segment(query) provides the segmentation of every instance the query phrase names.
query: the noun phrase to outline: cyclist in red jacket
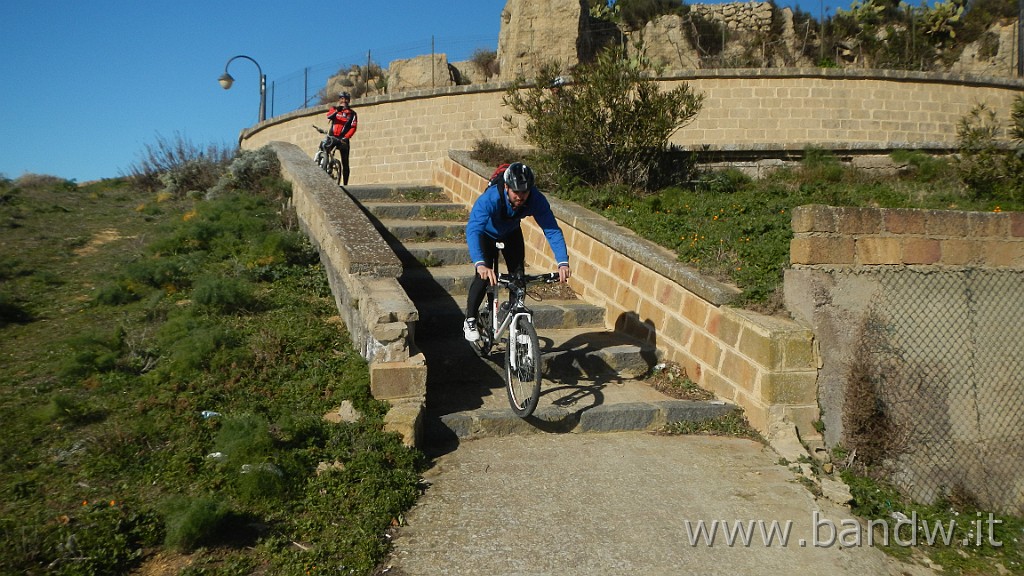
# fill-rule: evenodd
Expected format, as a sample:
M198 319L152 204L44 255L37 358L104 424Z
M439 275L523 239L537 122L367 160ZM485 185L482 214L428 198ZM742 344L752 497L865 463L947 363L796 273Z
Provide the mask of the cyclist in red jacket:
M349 139L356 133L358 121L356 112L348 106L352 96L347 92L341 92L339 96L338 104L329 110L327 116L331 123L331 135L336 138L337 147L340 153L342 164L343 184L347 186L350 173L349 157L350 147Z

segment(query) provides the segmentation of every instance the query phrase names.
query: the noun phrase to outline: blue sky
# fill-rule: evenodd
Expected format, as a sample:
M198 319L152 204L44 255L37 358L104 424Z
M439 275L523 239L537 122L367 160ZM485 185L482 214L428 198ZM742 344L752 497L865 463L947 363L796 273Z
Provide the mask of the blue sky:
M259 2L235 0L178 0L158 2L147 0L3 0L0 4L0 173L12 179L27 173L49 174L82 182L125 174L157 136L173 141L180 136L203 148L211 144L234 146L241 130L256 123L260 101L257 67L243 58L232 61L229 70L236 83L225 92L217 82L229 58L242 53L257 60L268 81L267 117L299 108L305 96L312 97L339 67L366 62L367 52L378 65L431 52L431 45L454 61L468 59L476 49L496 50L503 0L482 0L326 2ZM815 14L819 0L803 8Z

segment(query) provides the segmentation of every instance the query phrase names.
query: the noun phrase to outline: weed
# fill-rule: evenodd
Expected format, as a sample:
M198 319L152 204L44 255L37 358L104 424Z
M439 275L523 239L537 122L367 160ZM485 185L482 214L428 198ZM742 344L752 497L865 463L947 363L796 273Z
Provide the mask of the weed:
M476 141L470 154L471 158L488 166L497 166L504 163L510 163L517 160L521 155L520 153L507 146L491 140L486 139Z
M742 412L738 410L733 410L720 417L693 421L680 421L668 424L665 428L665 432L672 434L694 434L746 438L763 441L762 437L750 426Z
M688 377L685 368L676 363L669 362L656 365L651 373L645 381L653 388L665 394L674 398L692 400L709 400L714 398L713 394L701 388Z
M500 71L500 63L497 58L497 53L492 50L478 49L473 52L470 60L476 69L485 79L489 79L498 75Z

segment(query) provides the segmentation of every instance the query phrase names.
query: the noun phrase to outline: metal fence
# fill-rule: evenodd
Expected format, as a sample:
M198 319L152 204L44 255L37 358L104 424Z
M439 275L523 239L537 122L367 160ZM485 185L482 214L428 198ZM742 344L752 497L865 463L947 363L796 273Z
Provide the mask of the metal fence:
M878 430L884 441L891 478L911 498L928 503L944 497L1000 512L1024 513L1024 272L986 269L923 272L903 269L878 273L881 292L871 311L862 343L862 356L884 423Z
M375 65L387 68L391 61L425 55L444 53L451 63L470 59L477 50L495 51L497 47L497 35L483 36L461 36L456 39L429 38L405 44L380 47L357 51L277 77L268 76L268 118L319 104L319 93L327 84L329 78L355 65L365 69Z

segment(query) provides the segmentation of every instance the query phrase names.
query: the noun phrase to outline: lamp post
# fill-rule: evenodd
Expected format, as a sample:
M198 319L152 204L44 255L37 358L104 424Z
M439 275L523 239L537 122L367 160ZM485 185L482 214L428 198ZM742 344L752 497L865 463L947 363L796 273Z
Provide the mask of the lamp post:
M232 61L239 58L243 58L252 62L256 65L260 78L260 95L259 122L266 121L266 77L262 72L260 65L251 57L244 55L237 55L228 60L225 66L224 74L219 77L218 81L222 88L226 90L230 89L235 79L228 73L228 67Z

